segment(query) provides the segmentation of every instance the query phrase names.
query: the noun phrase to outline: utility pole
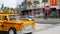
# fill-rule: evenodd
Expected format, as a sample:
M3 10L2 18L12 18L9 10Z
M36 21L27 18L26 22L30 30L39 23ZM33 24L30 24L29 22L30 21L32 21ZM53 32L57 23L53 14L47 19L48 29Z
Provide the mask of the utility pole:
M2 10L4 8L4 4L2 4Z

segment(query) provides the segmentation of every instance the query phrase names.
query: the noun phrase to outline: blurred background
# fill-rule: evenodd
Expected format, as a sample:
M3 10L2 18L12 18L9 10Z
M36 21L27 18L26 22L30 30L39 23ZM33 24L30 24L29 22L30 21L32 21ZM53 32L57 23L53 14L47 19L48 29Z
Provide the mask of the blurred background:
M16 11L14 12L17 13L23 16L23 15L27 15L32 17L41 18L60 18L60 2L59 4L60 0L7 0L3 1L5 0L0 0L0 9L4 8L2 9L6 8L4 9L8 8L12 8Z

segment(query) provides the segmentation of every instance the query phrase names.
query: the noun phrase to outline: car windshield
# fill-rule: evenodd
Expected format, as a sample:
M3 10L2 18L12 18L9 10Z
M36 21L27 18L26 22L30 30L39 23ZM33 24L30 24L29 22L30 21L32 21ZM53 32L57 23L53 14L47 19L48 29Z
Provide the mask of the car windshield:
M10 20L20 20L20 16L12 15L10 15Z

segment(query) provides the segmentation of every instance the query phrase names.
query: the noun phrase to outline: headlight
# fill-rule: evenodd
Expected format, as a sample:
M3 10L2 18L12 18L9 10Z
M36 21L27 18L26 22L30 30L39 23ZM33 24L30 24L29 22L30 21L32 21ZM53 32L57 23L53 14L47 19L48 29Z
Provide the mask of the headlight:
M29 19L31 21L35 21L33 19Z
M25 26L24 30L31 30L32 28L32 26L30 25L26 25L28 26Z
M22 31L24 33L29 33L33 31L32 26L33 25L26 25Z
M31 21L32 21L32 19L28 19Z

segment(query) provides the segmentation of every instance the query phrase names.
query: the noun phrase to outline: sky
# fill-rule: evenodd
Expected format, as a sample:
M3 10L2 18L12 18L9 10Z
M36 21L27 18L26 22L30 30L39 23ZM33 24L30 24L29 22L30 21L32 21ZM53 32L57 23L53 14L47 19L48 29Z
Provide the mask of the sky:
M1 8L1 4L5 4L3 5L11 8L15 8L17 4L21 4L24 0L0 0L0 6Z

